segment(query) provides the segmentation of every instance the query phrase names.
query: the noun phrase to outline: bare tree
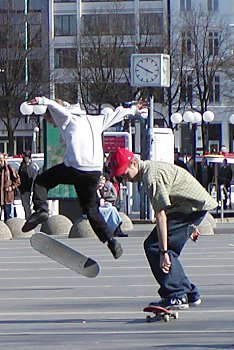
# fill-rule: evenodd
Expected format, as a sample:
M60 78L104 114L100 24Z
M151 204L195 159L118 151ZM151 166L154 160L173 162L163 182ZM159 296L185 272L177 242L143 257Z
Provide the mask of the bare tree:
M172 57L172 104L177 111L189 108L202 114L206 111L211 103L215 102L219 103L221 96L230 84L230 79L228 79L226 73L232 63L232 56L230 48L230 28L225 18L215 16L212 12L208 12L204 6L200 5L191 13L186 11L180 20L181 24L173 29L171 53ZM205 151L206 146L204 122L202 122L203 151ZM217 82L217 86L215 88L215 82Z
M133 51L133 46L126 42L126 33L129 37L133 32L135 27L130 23L126 23L126 16L119 14L120 6L117 1L114 9L110 9L106 14L102 14L90 16L83 16L82 28L81 33L75 45L77 49L77 66L73 73L78 85L83 103L87 109L92 109L100 111L101 105L105 103L109 103L113 105L119 104L124 99L130 99L132 92L129 83L129 60L130 56Z
M145 16L141 16L137 25L139 31L139 35L136 39L136 19L133 15L125 14L123 7L119 1L115 1L104 14L83 15L82 18L81 30L74 45L76 51L77 65L73 69L72 78L70 74L70 82L78 87L79 98L84 105L87 111L91 109L99 112L102 105L106 103L110 103L114 106L119 104L120 102L132 99L137 91L130 86L130 61L132 53L161 52L161 40L158 39L160 30L163 26L163 19L157 14L145 14ZM55 77L55 80L58 84L61 77ZM147 91L142 91L143 96L147 96ZM157 96L162 95L157 92Z
M14 134L20 121L19 112L19 106L22 101L41 91L41 88L46 82L44 73L45 71L46 50L43 54L40 49L41 41L41 27L40 20L37 13L25 14L23 10L15 9L12 1L8 1L5 9L1 9L0 18L0 119L5 126L8 134L8 150L9 154L13 154L14 150Z

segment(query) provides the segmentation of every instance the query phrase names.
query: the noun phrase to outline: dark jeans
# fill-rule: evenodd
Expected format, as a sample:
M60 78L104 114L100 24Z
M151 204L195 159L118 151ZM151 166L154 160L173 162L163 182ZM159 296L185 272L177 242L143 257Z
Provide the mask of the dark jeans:
M223 186L223 193L221 193L221 187L220 187L221 185L218 186L218 200L220 201L223 194L223 203L224 209L227 209L227 204L228 196L230 192L231 188L230 189L230 184L223 184L224 188ZM229 206L231 209L231 206L229 202Z
M108 227L99 210L97 199L97 188L101 173L100 171L81 171L71 167L67 167L64 163L54 166L36 177L33 187L33 202L35 211L42 210L48 211L47 196L48 191L60 184L65 184L74 185L83 213L87 215L89 222L95 233L102 242L106 242L108 239L113 237L113 236Z
M153 274L160 286L159 291L159 295L163 298L181 298L189 294L199 294L199 293L195 285L190 283L179 261L180 254L192 231L188 226L192 224L199 225L206 213L206 211L196 212L187 215L182 213L174 213L170 215L167 215L168 235L168 251L171 261L171 267L169 273L165 274L160 267L160 257L157 230L156 226L144 243L144 247L147 258Z

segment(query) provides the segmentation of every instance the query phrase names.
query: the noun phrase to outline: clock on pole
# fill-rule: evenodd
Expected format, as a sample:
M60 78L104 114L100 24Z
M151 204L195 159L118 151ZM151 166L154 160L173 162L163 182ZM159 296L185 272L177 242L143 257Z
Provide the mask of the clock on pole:
M170 87L170 56L163 54L131 54L131 85L134 86L155 87L153 86Z

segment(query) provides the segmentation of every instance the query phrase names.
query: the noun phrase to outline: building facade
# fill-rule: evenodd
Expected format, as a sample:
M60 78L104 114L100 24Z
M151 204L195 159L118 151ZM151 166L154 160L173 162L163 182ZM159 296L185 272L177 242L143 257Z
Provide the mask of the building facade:
M212 52L211 56L215 58L226 55L233 56L234 18L233 3L230 8L230 1L210 0L202 1L198 0L152 1L82 1L72 0L68 1L56 0L51 3L50 12L50 40L51 44L50 51L50 67L53 74L52 88L51 92L53 96L63 95L72 102L81 101L83 95L77 82L71 72L73 64L77 57L77 43L88 51L88 45L92 45L89 40L85 42L84 38L98 35L96 26L98 24L102 31L102 35L106 37L115 34L112 28L117 20L121 28L118 37L122 41L126 56L125 67L124 84L129 86L129 65L131 53L139 52L170 53L172 61L176 61L173 50L173 37L179 38L177 44L181 51L186 49L191 57L194 51L188 28L179 26L181 16L193 17L194 11L199 11L199 7L203 5L204 13L208 27L208 34L207 45ZM192 135L191 126L184 122L175 129L175 147L183 153L192 154L191 137L195 137L196 152L201 154L204 150L209 151L219 152L224 144L229 152L234 151L233 138L233 126L230 122L230 117L234 112L232 100L233 80L224 70L230 71L224 66L217 66L212 79L207 83L211 86L208 90L209 97L206 101L205 106L201 106L194 85L194 79L190 74L181 85L173 83L181 78L175 73L176 65L172 63L172 84L170 94L167 89L155 89L155 108L154 121L157 126L167 126L170 122L170 114L179 111L183 114L186 110L199 111L211 110L214 114L214 120L207 125L201 127L201 123L196 124L196 135ZM120 99L127 100L134 90L122 88L123 93ZM178 87L180 96L172 101L168 100L175 92ZM228 49L221 48L219 41L225 39ZM226 32L222 33L222 26L226 26ZM206 134L206 141L203 140L204 129ZM73 55L73 59L66 59ZM194 96L191 104L191 96ZM193 24L188 21L189 26ZM233 63L230 59L229 64Z
M203 1L197 0L176 0L171 2L171 37L175 36L180 44L180 60L183 61L183 66L178 65L180 72L184 71L184 74L178 75L175 68L172 74L172 84L173 82L173 74L177 80L179 79L183 80L180 86L180 98L178 102L173 105L172 112L181 112L181 114L187 111L200 112L201 114L206 110L214 112L214 120L209 123L201 122L197 123L195 134L191 129L192 125L185 122L177 126L175 132L176 148L185 154L191 154L192 143L191 139L195 137L196 153L199 154L205 150L207 152L219 153L224 144L228 152L234 152L233 124L231 116L234 112L233 94L234 82L232 73L234 60L233 61L234 35L234 4L232 1L210 0ZM204 134L206 134L206 140L204 141ZM174 86L179 87L175 83Z
M234 129L229 117L234 113L234 108L232 92L234 80L230 68L233 63L234 13L233 2L226 0L160 0L156 1L134 0L119 1L79 0L30 0L12 1L25 13L25 7L36 16L41 28L40 43L35 51L47 52L48 59L41 69L48 72L48 80L33 90L27 89L27 83L20 99L25 100L28 94L43 94L52 98L61 98L71 103L82 103L87 112L98 113L101 107L107 104L114 106L124 101L132 99L137 93L146 98L149 94L154 94L154 124L161 127L173 126L175 135L175 146L181 153L192 154L191 137L195 137L196 152L201 153L204 149L204 129L206 136L206 151L214 150L218 152L224 144L228 151L234 151ZM137 89L130 86L130 59L132 53L169 53L171 57L171 88ZM224 65L218 64L211 79L206 82L209 88L205 91L209 96L202 100L198 98L198 86L194 62L195 52L194 38L191 37L191 25L200 25L190 21L202 3L208 25L206 49L210 57L214 58L213 63L219 59L225 61ZM42 124L40 116L33 116L21 119L14 134L14 153L21 153L23 149L34 147L36 151L42 151ZM183 122L176 127L169 122L171 114L177 112L183 113L188 110L202 112L209 110L213 112L215 117L213 121L203 127L197 122L196 133L192 133L190 124ZM0 151L7 152L8 136L5 126L1 122L0 129ZM133 141L136 151L140 151L140 137ZM4 5L10 1L0 1L0 10L4 15ZM5 70L1 65L0 75L2 79ZM223 50L226 32L227 50ZM206 61L204 60L199 70L204 69ZM204 91L204 80L200 87ZM41 70L39 64L36 70ZM27 76L23 76L24 83ZM182 21L183 16L187 21Z
M1 0L0 3L0 152L9 153L10 155L17 154L21 154L25 149L29 149L35 152L41 152L42 138L42 122L40 117L36 115L28 116L22 116L19 107L22 102L38 94L49 95L49 58L48 54L49 42L48 38L49 26L49 8L47 0Z

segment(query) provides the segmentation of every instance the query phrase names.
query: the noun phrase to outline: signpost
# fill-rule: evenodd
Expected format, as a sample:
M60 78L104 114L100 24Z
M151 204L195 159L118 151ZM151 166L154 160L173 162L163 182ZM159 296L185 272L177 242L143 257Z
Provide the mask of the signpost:
M103 147L104 153L110 153L115 151L119 148L127 148L130 150L132 150L132 140L130 134L127 132L104 132L103 139Z

